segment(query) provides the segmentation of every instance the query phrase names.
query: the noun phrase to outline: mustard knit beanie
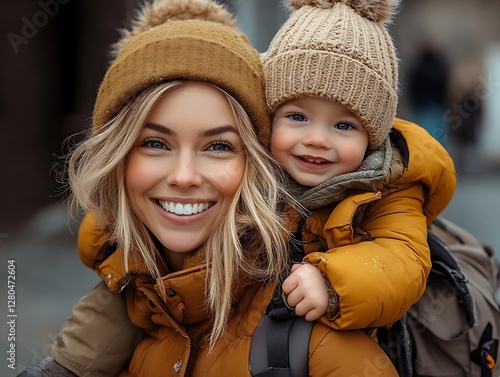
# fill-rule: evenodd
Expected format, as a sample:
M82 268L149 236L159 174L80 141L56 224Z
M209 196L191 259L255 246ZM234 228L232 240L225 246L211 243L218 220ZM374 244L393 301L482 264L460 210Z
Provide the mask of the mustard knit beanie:
M117 57L112 63L101 84L94 107L93 120L94 130L113 118L124 105L145 89L165 81L180 79L210 82L223 89L236 98L246 111L253 123L260 141L268 147L270 128L269 116L266 109L261 62L258 51L252 47L246 36L236 29L236 21L229 12L220 5L208 0L155 0L150 4L146 4L139 13L130 31L124 31L122 39L115 45L114 53Z
M392 126L396 114L397 106L398 64L394 45L386 27L397 5L397 0L289 0L291 6L295 9L272 41L267 52L262 55L268 109L273 114L280 105L289 100L303 96L319 97L335 101L345 106L358 117L369 134L369 148L376 149L386 137Z

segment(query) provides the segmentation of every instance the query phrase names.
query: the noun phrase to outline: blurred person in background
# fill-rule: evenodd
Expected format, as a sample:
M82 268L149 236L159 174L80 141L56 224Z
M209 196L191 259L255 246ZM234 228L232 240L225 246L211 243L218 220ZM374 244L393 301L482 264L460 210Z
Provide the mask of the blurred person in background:
M460 64L453 73L449 88L449 104L446 116L450 145L450 150L456 164L457 173L463 175L471 172L478 168L478 140L481 130L481 125L483 117L483 98L481 97L480 84L477 77L481 77L481 68L478 62Z
M446 125L444 119L444 115L447 103L448 85L449 68L442 53L438 48L426 43L421 50L413 67L410 71L408 83L409 89L409 100L411 108L411 120L425 127L430 134L444 145L446 144L447 134Z

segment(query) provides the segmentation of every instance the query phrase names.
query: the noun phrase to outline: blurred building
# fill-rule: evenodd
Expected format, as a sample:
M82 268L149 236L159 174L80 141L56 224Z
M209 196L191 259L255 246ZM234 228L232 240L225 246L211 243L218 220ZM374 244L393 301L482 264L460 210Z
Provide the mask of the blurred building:
M95 0L44 0L32 1L23 0L14 2L2 2L3 7L0 12L0 31L1 38L0 60L0 234L9 234L47 204L61 201L60 184L56 182L58 172L62 171L63 162L59 157L66 151L62 144L66 138L87 128L98 86L107 66L109 45L118 38L117 27L124 27L124 19L136 1L112 0L101 1Z
M443 135L435 135L449 148L452 155L456 160L468 159L476 169L486 166L498 166L500 161L500 116L500 24L497 19L500 14L500 2L493 0L470 1L464 0L419 0L417 1L403 1L400 13L395 20L392 30L400 55L401 90L399 116L412 119L412 111L409 99L409 74L414 67L423 45L431 43L434 48L439 51L448 64L449 72L447 101L442 118L447 124L447 132Z

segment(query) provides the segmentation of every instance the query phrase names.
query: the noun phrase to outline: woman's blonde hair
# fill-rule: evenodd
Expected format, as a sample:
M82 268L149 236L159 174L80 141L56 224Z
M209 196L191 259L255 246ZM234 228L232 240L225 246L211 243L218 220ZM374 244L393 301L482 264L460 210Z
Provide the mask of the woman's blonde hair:
M213 84L224 94L233 110L246 154L244 175L224 220L207 240L204 247L207 270L206 290L207 304L213 315L213 327L209 343L212 347L222 334L229 317L233 301L232 294L237 284L259 281L266 283L276 280L288 267L288 243L290 235L286 225L285 202L288 197L281 184L283 179L266 149L258 141L254 127L244 109L235 98ZM162 260L154 238L147 228L134 214L129 206L124 182L128 156L154 107L166 93L182 86L187 81L171 81L147 89L128 104L110 121L90 134L71 154L69 160L68 178L72 194L70 202L73 213L81 211L93 213L99 227L110 234L110 242L116 242L124 251L126 267L131 258L141 258L154 278L160 277L159 264Z

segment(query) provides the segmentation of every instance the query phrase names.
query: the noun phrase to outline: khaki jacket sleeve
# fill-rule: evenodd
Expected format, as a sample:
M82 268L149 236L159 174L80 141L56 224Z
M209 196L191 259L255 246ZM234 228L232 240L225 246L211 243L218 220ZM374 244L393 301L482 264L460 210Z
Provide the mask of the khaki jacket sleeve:
M117 376L127 365L136 347L143 335L143 330L133 325L129 318L125 301L120 294L113 293L109 290L119 291L120 280L116 277L125 274L114 271L124 263L119 263L123 257L119 251L115 252L103 262L103 252L108 244L108 236L98 228L92 215L87 214L81 222L78 235L78 249L80 257L83 263L97 272L106 283L102 282L80 299L74 307L71 314L63 324L59 333L51 349L51 354L54 360L80 377L110 377Z
M80 299L73 309L72 313L64 323L51 349L51 354L54 360L80 377L110 377L117 376L127 365L137 345L143 336L143 331L131 323L127 314L125 302L119 295L112 294L102 281L92 290Z

